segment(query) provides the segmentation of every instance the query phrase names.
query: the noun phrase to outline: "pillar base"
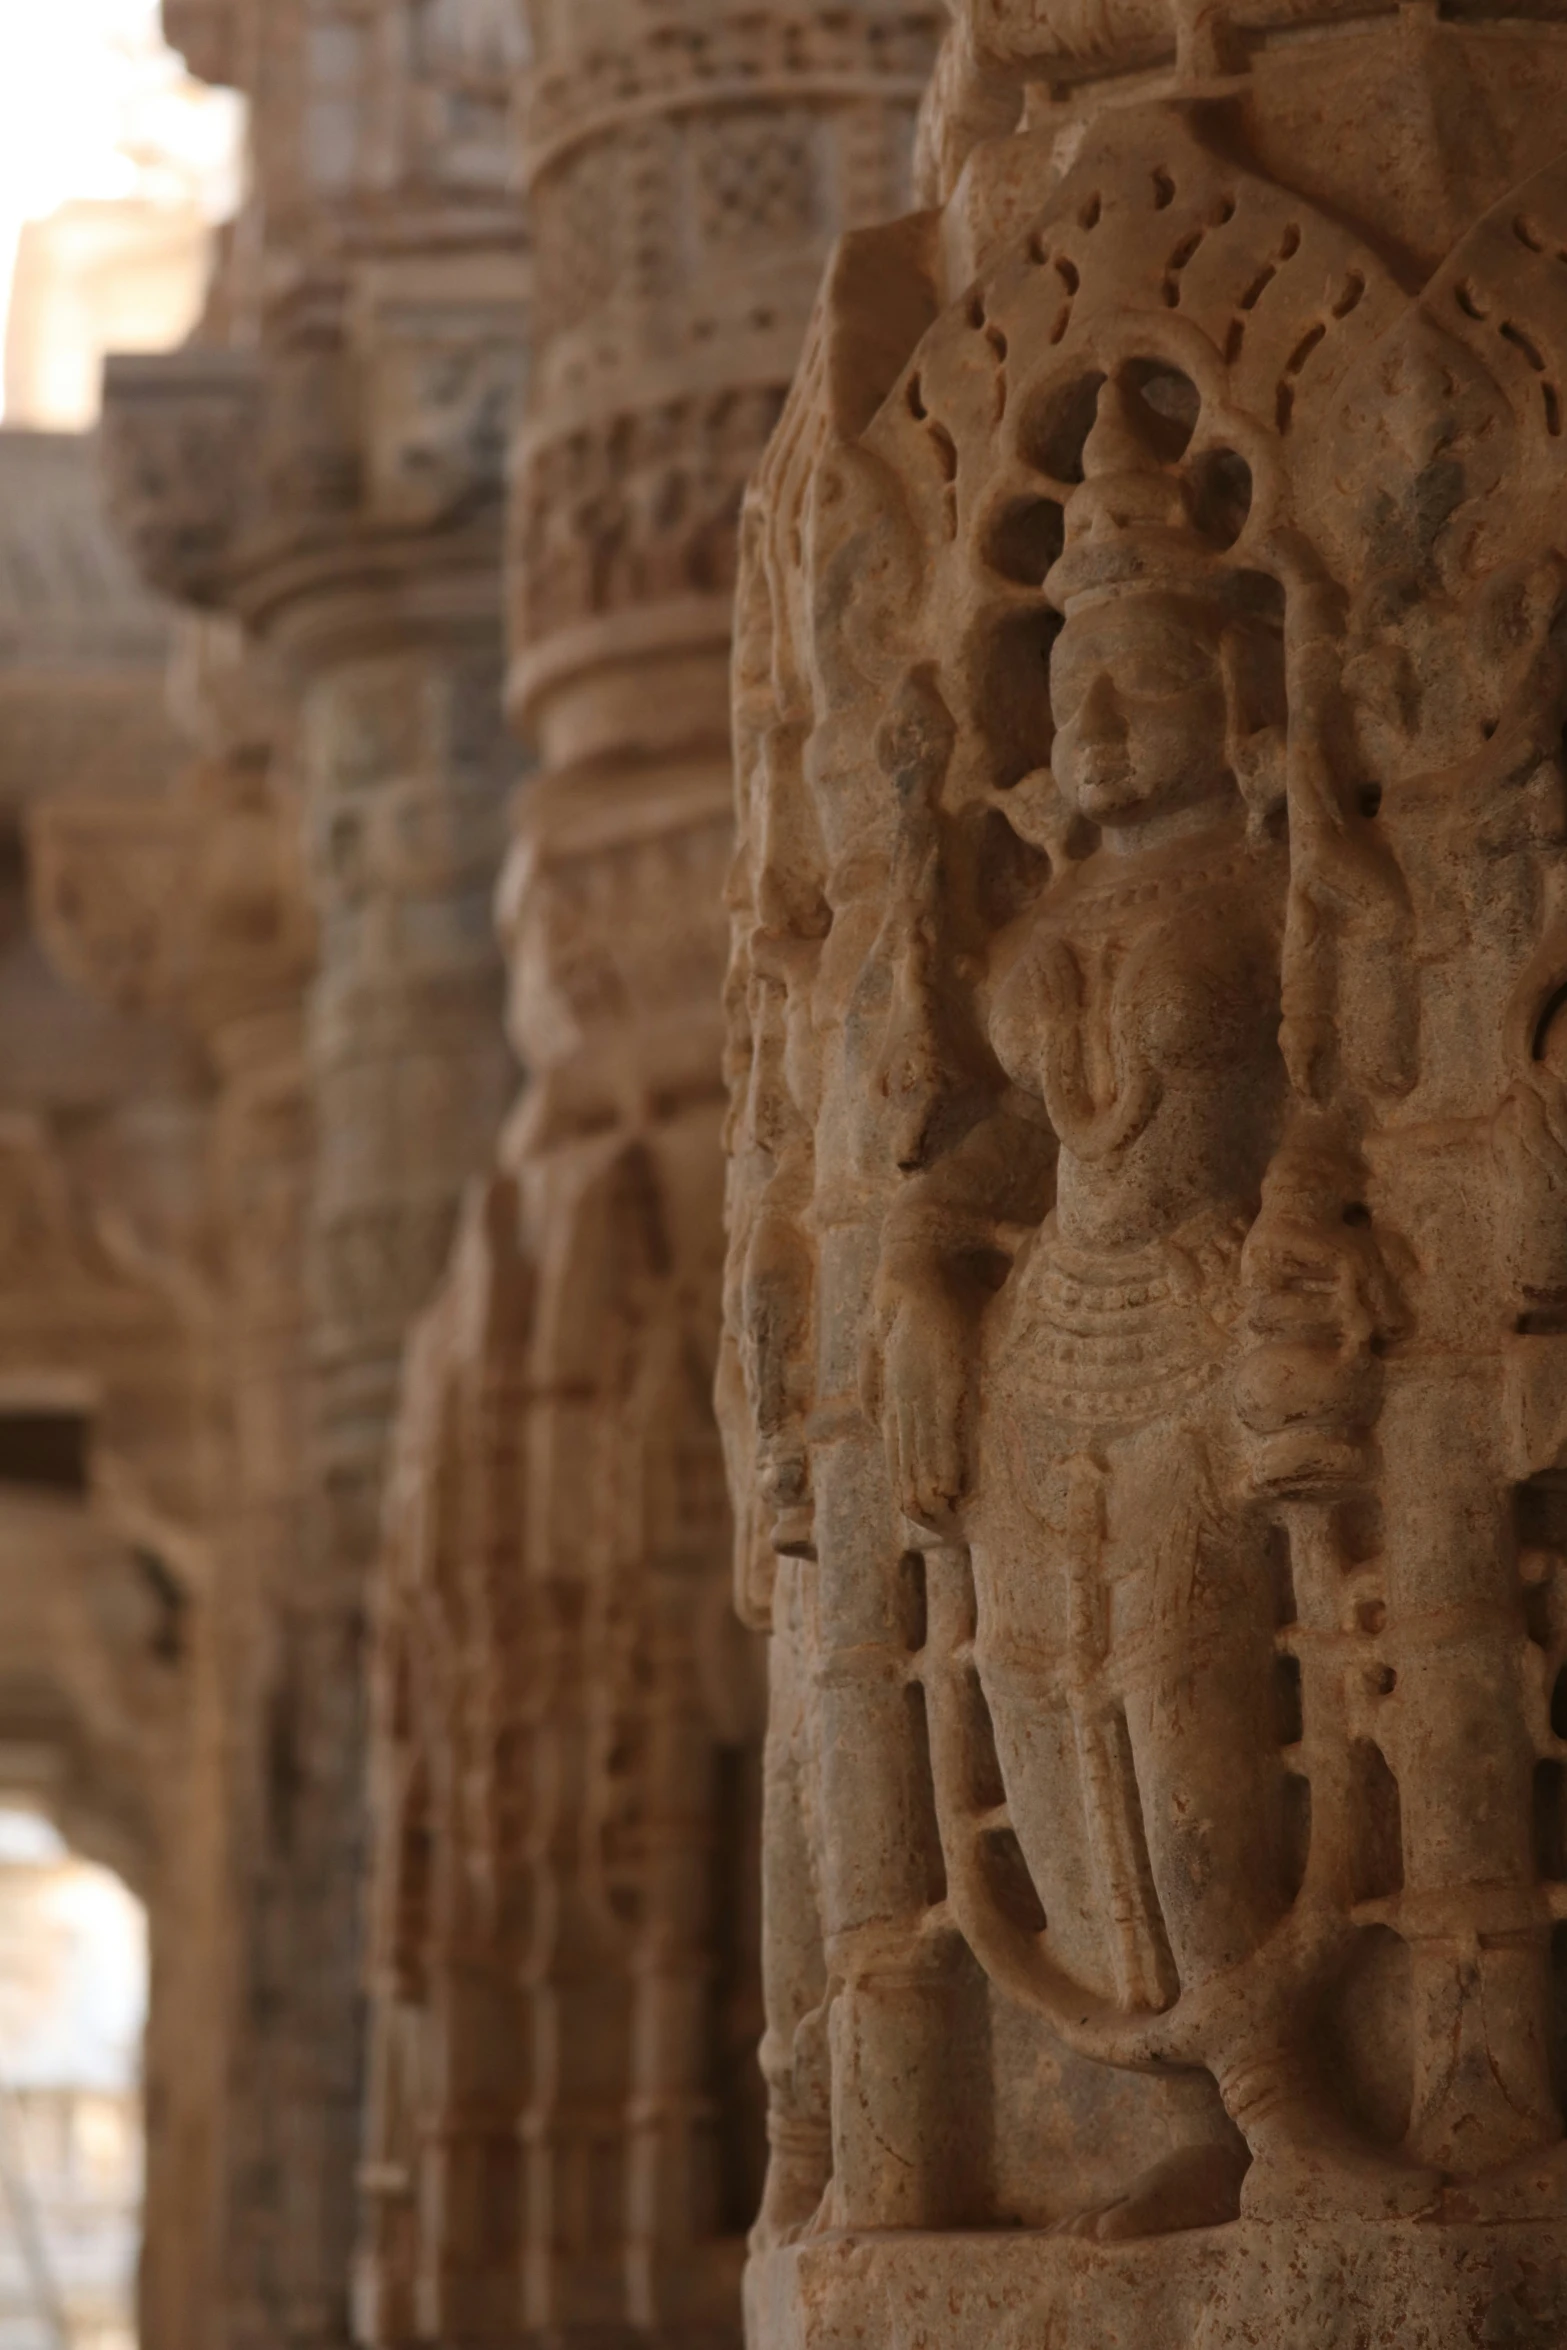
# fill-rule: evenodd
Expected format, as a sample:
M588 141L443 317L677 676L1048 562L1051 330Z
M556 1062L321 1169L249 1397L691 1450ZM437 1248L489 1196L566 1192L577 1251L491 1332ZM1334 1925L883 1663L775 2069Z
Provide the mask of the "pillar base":
M746 2279L749 2350L1040 2350L1257 2350L1317 2350L1359 2342L1419 2345L1419 2350L1474 2350L1480 2343L1505 2342L1523 2350L1558 2350L1567 2339L1567 2221L1461 2226L1406 2222L1288 2227L1244 2222L1113 2246L1033 2232L824 2236L752 2259Z

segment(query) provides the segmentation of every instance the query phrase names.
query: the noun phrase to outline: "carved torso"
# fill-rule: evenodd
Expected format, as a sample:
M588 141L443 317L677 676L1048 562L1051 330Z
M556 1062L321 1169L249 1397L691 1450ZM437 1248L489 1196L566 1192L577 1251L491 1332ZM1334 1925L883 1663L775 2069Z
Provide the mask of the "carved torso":
M1041 1098L1059 1140L1056 1222L1061 1237L1084 1248L1117 1250L1157 1241L1201 1207L1254 1207L1276 1126L1283 1074L1278 1052L1278 976L1285 878L1282 855L1249 847L1238 822L1162 852L1121 857L1101 853L1066 875L1042 901L1024 946L997 991L989 1029L997 1055L1012 1081Z

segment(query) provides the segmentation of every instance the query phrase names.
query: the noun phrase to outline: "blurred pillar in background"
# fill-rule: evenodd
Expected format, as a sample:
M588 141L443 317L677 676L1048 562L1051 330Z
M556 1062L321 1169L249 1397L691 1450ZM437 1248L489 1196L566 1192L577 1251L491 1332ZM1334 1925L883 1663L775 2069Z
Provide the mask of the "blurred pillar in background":
M187 1730L160 1818L167 1879L151 1905L153 1992L148 2054L149 2176L142 2284L146 2334L193 2345L209 2336L231 2246L233 2183L253 2178L257 2150L250 2140L257 1992L246 1944L265 1950L271 1922L254 1862L268 1832L271 1710L278 1684L279 1599L295 1566L301 1534L304 1375L301 1234L311 1168L302 1046L303 993L313 962L294 796L279 756L265 674L232 624L210 619L183 623L174 656L175 708L186 750L159 792L79 787L43 800L30 822L33 907L40 936L61 974L120 1017L152 1013L183 1039L203 1073L204 1141L193 1176L200 1233L165 1278L182 1336L169 1367L194 1352L208 1421L198 1588L182 1605L177 1644L187 1686ZM154 1345L125 1364L123 1375L140 1397L157 1392ZM106 1213L120 1212L112 1184L100 1176Z
M447 1259L463 1183L487 1158L512 1083L490 907L516 759L501 718L501 468L522 359L526 280L518 207L506 192L502 109L521 53L491 11L253 5L185 13L171 4L165 29L200 68L251 97L252 192L225 245L203 328L182 353L110 362L102 442L114 511L146 577L185 604L229 615L265 671L304 858L318 951L303 1020L298 1120L309 1158L297 1215L275 1196L278 1295L303 1299L305 1378L295 1464L304 1506L266 1588L263 1666L248 1651L230 1695L252 1763L233 1842L248 1884L237 1922L238 2015L219 2330L235 2345L340 2343L346 2337L361 2099L366 1615L401 1345Z
M573 3L531 8L532 61L518 88L522 173L534 265L530 392L513 454L509 568L512 713L541 761L519 798L501 898L512 1038L530 1080L411 1359L383 1564L377 1657L375 1999L361 2322L376 2349L466 2335L593 2343L736 2341L743 2239L760 2197L760 1695L755 1647L732 1619L720 1444L713 1410L722 1245L720 998L731 818L728 670L740 495L777 419L826 249L839 228L899 206L938 12L858 5L800 23L753 10Z

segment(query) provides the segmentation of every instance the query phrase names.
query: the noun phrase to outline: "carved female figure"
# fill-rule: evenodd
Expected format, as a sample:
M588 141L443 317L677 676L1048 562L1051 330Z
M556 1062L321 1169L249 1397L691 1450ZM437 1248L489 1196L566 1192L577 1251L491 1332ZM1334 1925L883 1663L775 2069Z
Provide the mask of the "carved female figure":
M792 449L819 435L804 489L774 456L758 534L772 607L772 732L787 658L809 685L789 723L811 835L776 863L820 898L820 955L799 958L810 1027L788 1070L807 1176L786 1201L811 1313L739 1287L778 1153L738 1160L737 1339L800 1331L788 1393L811 1544L785 1572L801 1609L769 1769L806 1789L811 1898L785 1888L792 1996L774 2000L779 2143L819 2074L831 2145L759 2239L757 2275L816 2315L832 2261L812 2234L908 2229L927 2243L854 2247L880 2279L976 2279L972 2339L1000 2339L996 2279L1016 2276L1033 2330L1171 2341L1293 2340L1331 2265L1330 2332L1399 2335L1414 2276L1441 2280L1431 2338L1474 2340L1533 2225L1555 2254L1567 2193L1560 2101L1567 1994L1567 1423L1559 1076L1567 964L1561 387L1567 367L1567 170L1508 192L1427 278L1231 149L1216 124L1151 103L1057 138L1030 213L1003 173L963 197L972 241L909 234L905 283L876 307L825 293L821 385L795 397ZM1109 2240L1236 2219L1280 2223L1109 2261L1085 2248L964 2246L953 2230L1063 2227ZM1087 2278L1153 2312L1121 2323L1081 2289Z
M1197 528L1189 479L1160 460L1158 413L1114 374L1103 385L1047 590L1064 619L1051 656L1053 825L1076 840L996 960L987 1038L1012 1090L928 1175L910 1180L889 1221L882 1277L888 1446L906 1512L935 1533L966 1538L973 1576L972 1639L957 1627L958 1671L930 1690L938 1791L991 1769L991 1823L975 1840L975 1918L1048 1933L1059 2025L1094 2054L1207 2067L1221 2094L1192 2076L1189 2142L1086 2226L1124 2235L1232 2216L1251 2147L1250 2209L1302 2193L1302 2172L1331 2152L1335 2197L1392 2209L1429 2196L1429 2179L1361 2150L1318 2092L1281 1988L1306 1962L1280 1929L1300 1888L1304 1832L1283 1758L1290 1693L1275 1649L1288 1569L1256 1480L1253 1439L1237 1409L1236 1371L1253 1351L1241 1257L1288 1120L1280 985L1289 877L1282 799L1285 652L1277 583L1231 564ZM1010 1229L1015 1260L990 1300L983 1269ZM994 1732L994 1762L975 1761L976 1694ZM977 1365L967 1334L980 1304Z

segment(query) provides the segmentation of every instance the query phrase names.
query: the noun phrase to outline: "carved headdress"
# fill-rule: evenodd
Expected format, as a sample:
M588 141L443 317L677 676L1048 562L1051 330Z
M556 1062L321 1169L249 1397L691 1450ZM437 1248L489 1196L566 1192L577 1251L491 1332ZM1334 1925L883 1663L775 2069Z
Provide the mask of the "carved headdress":
M1162 416L1123 374L1112 374L1099 388L1094 419L1082 451L1083 480L1065 503L1063 552L1043 579L1044 592L1063 612L1130 593L1161 592L1207 599L1231 593L1234 574L1213 538L1197 527L1193 481L1170 459L1178 458L1187 434L1175 420ZM1186 388L1181 377L1162 376L1158 385Z

